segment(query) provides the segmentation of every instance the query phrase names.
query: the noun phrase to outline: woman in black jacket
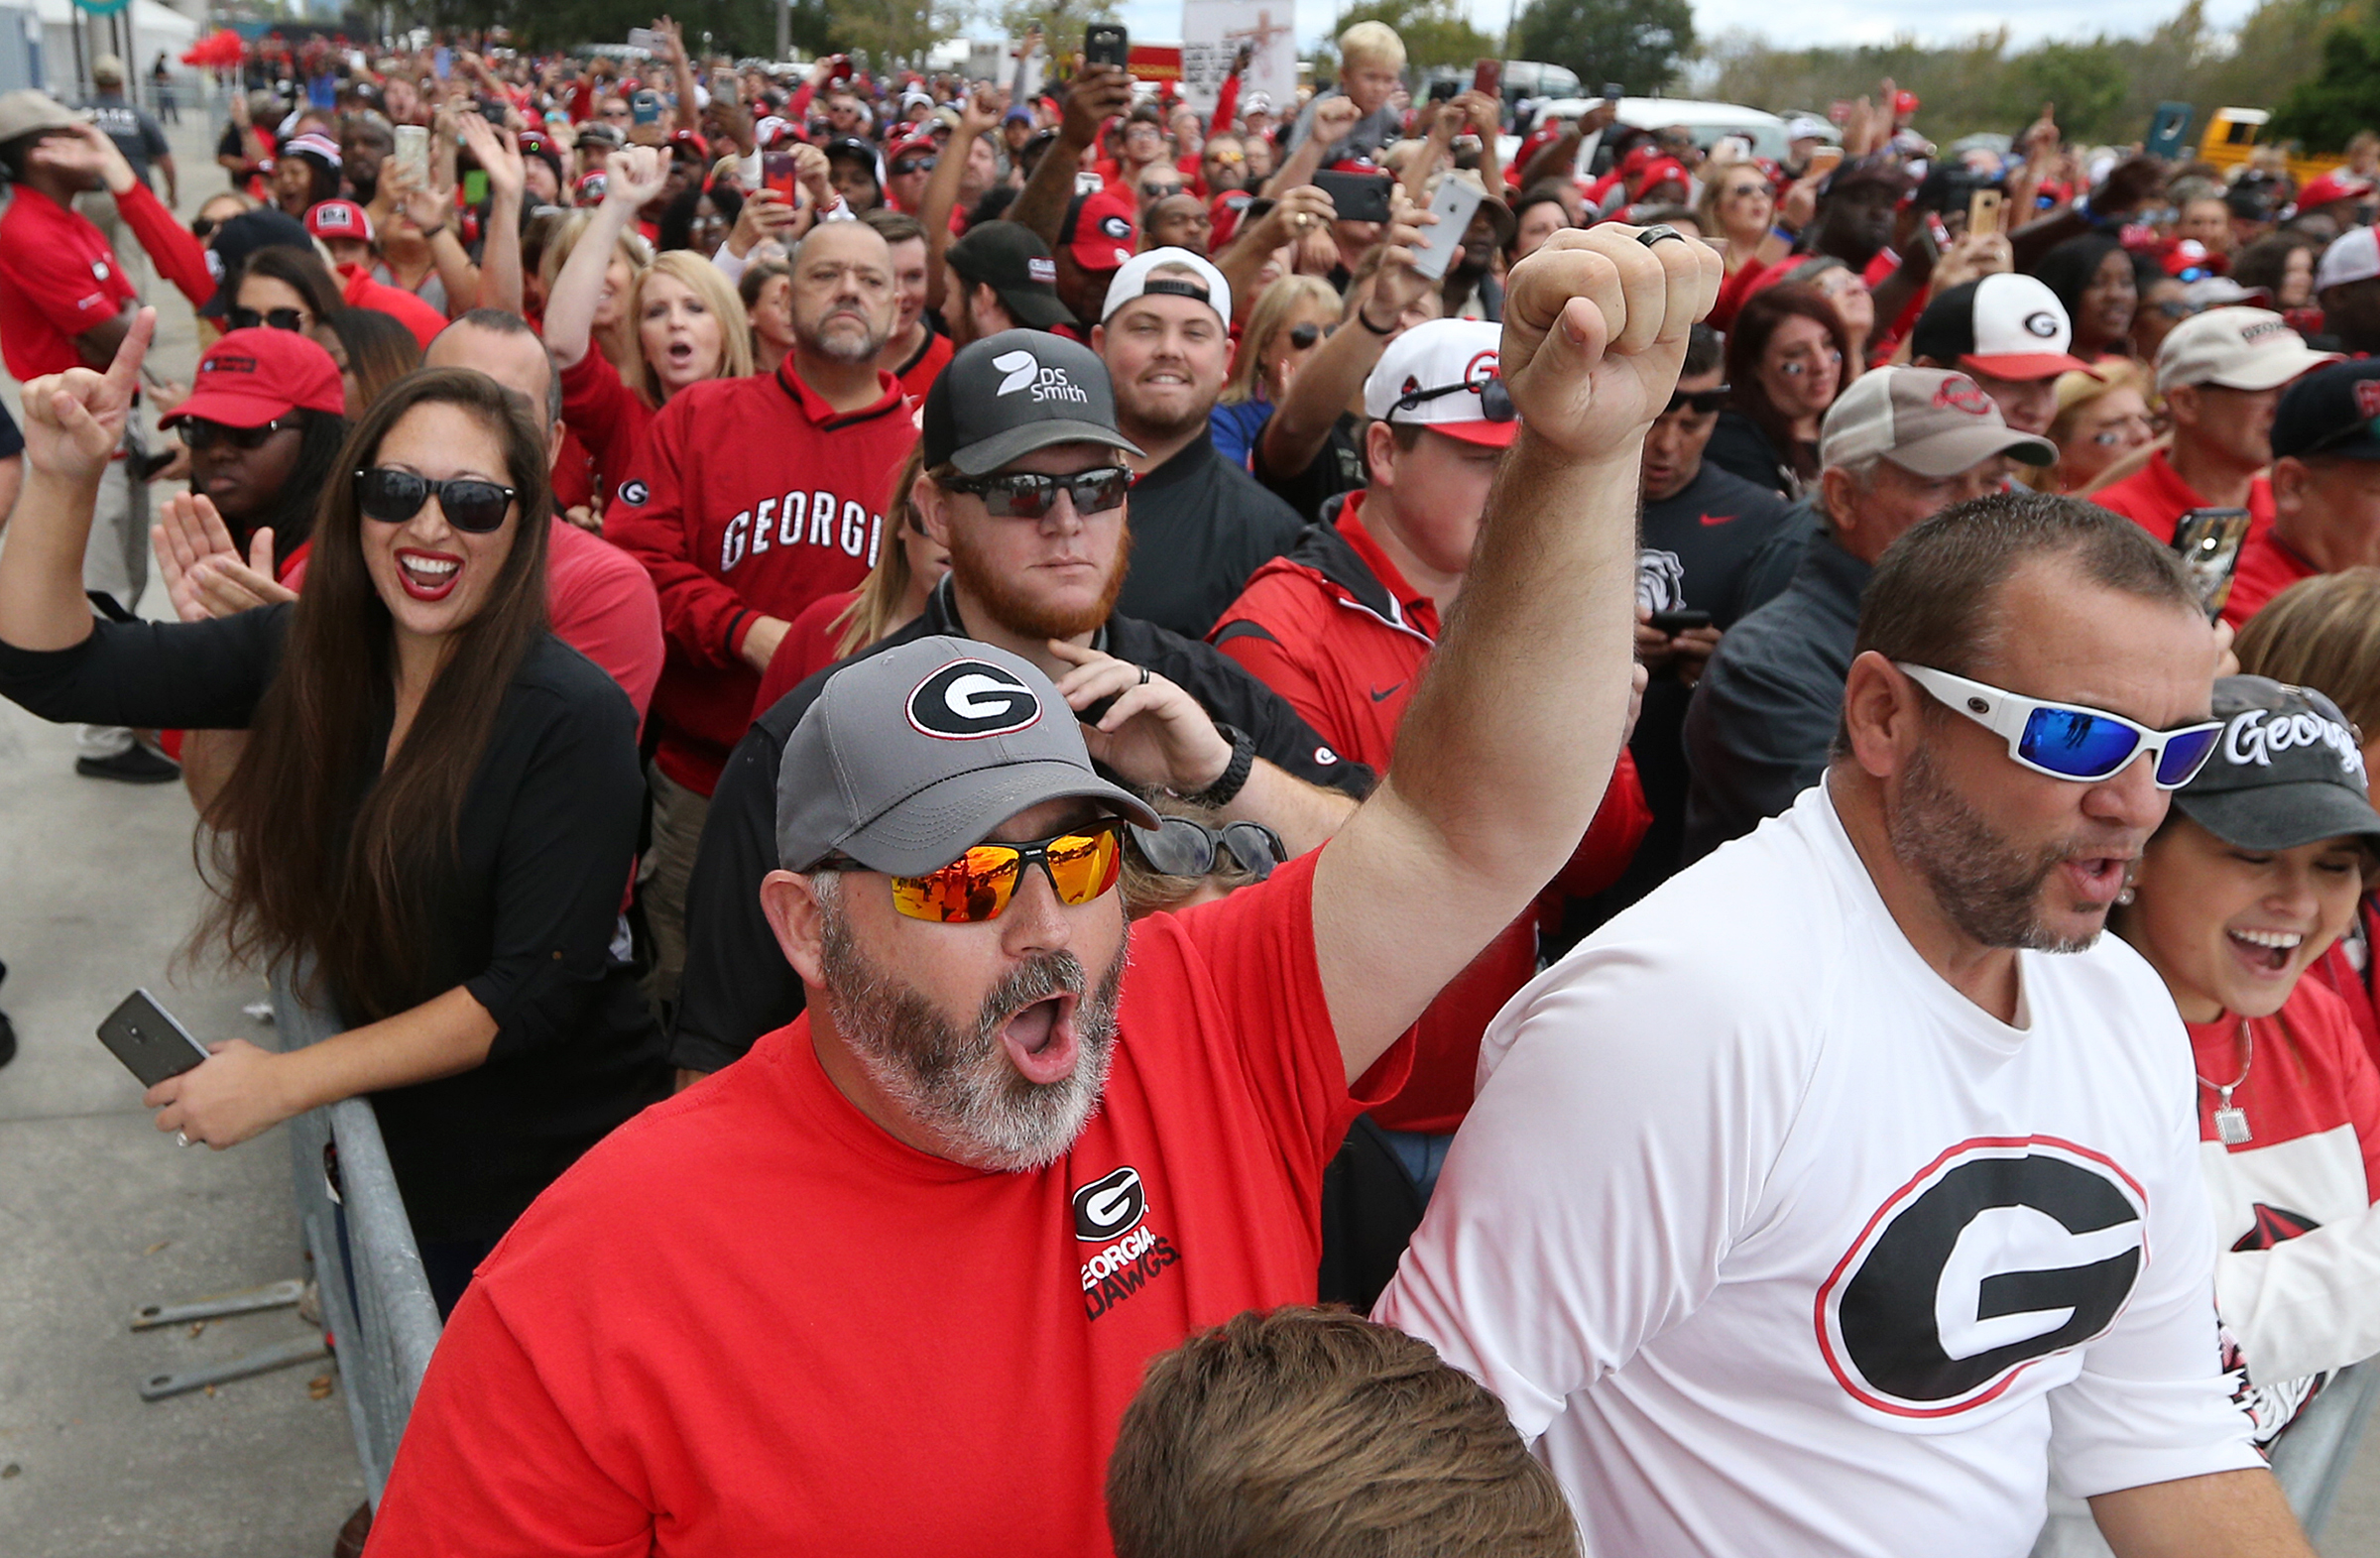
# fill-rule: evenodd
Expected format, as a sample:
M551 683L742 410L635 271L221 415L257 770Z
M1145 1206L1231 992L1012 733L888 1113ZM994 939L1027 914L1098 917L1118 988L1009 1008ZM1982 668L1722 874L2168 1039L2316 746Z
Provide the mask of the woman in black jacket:
M373 1100L440 1306L458 1298L471 1267L543 1186L614 1126L666 1091L659 1034L628 969L612 953L642 803L633 710L611 679L545 631L545 559L549 499L542 435L504 390L476 372L423 372L399 383L357 422L316 518L307 585L299 600L197 623L95 621L80 591L80 559L97 483L120 433L155 318L145 310L106 375L79 369L26 387L29 473L0 565L0 692L49 719L250 731L237 767L204 811L213 909L199 934L238 963L300 971L349 1027L316 1045L278 1054L235 1039L148 1095L160 1131L224 1149L309 1108L360 1095Z

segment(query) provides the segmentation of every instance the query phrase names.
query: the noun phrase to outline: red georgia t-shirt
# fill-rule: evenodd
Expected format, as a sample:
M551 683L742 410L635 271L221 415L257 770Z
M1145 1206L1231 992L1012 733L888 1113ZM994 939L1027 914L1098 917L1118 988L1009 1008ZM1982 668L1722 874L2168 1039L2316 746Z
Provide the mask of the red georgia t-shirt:
M842 1558L1109 1553L1101 1488L1120 1418L1151 1357L1236 1313L1315 1298L1321 1175L1355 1114L1401 1083L1410 1039L1400 1040L1351 1094L1320 984L1310 912L1314 854L1224 900L1135 923L1112 1068L1102 1105L1064 1159L1039 1173L982 1172L906 1147L859 1113L818 1065L806 1017L762 1038L746 1058L628 1123L578 1161L521 1219L479 1271L431 1361L372 1532L370 1552L410 1558L666 1554L687 1558L812 1553Z

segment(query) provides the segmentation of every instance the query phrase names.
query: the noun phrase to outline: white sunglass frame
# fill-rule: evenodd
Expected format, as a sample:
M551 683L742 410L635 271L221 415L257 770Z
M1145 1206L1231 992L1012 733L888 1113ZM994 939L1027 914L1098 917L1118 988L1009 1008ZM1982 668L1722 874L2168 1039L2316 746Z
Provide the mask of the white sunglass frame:
M2170 730L2158 730L2109 711L2075 702L2033 698L1956 674L1909 662L1893 661L1894 666L1925 690L1937 703L2005 738L2009 760L2028 770L2069 783L2101 784L2121 775L2144 756L2150 759L2151 779L2158 789L2170 791L2186 786L2213 756L2214 744L2188 776L2169 785L2156 777L2167 744L2182 737L2220 731L2224 722L2210 719ZM2043 709L2067 713L2081 713L2115 723L2133 732L2139 743L2113 770L2094 778L2060 773L2023 756L2020 747L2032 713Z

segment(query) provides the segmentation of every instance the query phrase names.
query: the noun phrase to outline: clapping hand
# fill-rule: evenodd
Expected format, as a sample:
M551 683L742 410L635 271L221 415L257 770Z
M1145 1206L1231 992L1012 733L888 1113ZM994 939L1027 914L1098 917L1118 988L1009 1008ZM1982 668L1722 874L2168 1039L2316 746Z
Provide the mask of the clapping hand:
M178 620L192 622L230 616L259 606L296 600L296 593L275 579L275 539L272 528L260 528L251 539L249 555L245 562L213 503L206 496L182 494L168 500L151 535Z

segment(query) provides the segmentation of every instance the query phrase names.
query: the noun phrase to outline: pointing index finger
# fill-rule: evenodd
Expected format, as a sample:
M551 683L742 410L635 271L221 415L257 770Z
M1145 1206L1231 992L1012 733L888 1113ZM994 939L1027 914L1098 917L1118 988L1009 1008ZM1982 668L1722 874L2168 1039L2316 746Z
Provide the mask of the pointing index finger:
M157 311L152 307L144 307L139 310L118 347L106 376L108 386L128 400L139 387L141 365L155 332Z

